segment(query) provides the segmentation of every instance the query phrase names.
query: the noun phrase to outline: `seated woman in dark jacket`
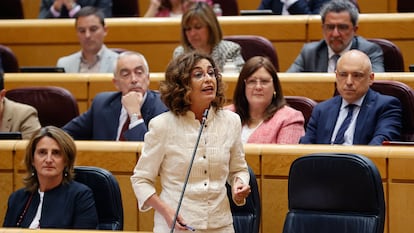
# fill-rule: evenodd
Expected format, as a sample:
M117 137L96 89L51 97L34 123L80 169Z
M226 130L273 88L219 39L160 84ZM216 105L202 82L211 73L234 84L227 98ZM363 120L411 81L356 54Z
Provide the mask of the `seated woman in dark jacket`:
M98 220L93 193L90 188L73 180L74 176L74 163L76 156L76 147L74 141L69 135L59 128L52 126L47 126L34 133L26 149L25 162L27 171L27 175L24 179L25 187L16 191L9 196L8 207L4 220L3 227L18 227L35 229L40 228L89 229L96 229Z

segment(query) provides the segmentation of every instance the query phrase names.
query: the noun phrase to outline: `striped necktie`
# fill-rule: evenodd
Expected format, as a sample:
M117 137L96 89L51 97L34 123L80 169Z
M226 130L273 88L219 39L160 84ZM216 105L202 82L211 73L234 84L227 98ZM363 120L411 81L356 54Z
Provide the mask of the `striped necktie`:
M344 142L344 134L347 129L348 129L352 119L353 111L355 106L354 104L350 104L345 107L348 109L348 113L346 117L342 123L338 131L334 141L334 144L343 144Z
M339 54L335 54L330 58L333 60L334 68L334 72L336 69L337 60L338 60L340 56Z

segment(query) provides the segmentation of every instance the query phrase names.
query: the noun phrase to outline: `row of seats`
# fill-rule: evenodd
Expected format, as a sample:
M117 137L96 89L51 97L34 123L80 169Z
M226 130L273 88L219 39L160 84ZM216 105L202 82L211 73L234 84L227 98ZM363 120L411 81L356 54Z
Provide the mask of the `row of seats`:
M79 111L78 104L74 96L65 88L54 86L36 86L32 87L26 87L11 89L6 92L6 97L12 100L30 105L36 108L38 112L39 120L42 126L51 125L61 127L75 117L79 115ZM302 111L305 118L305 124L310 117L313 107L318 103L310 98L299 96L285 96L287 103L294 108Z
M53 125L61 127L75 117L79 115L79 111L77 102L74 96L67 90L61 87L41 86L35 87L26 87L11 89L6 92L6 97L13 100L34 106L38 111L39 118L41 125ZM399 99L402 105L402 122L403 126L402 137L402 141L414 141L414 91L407 85L398 81L384 80L375 80L371 88L383 94L393 96ZM303 113L305 120L305 128L309 120L313 109L317 102L309 98L301 96L285 96L287 104ZM334 95L338 94L335 90Z
M280 71L277 52L272 43L267 39L265 37L252 35L233 35L231 36L224 36L224 39L238 43L242 49L241 53L245 61L256 55L267 56L272 61L277 71ZM382 48L384 56L384 66L386 72L404 72L404 60L400 49L392 42L384 39L374 38L367 39L368 40L379 45ZM0 54L2 59L3 67L5 72L19 72L18 59L8 47L0 45ZM124 49L118 48L112 49L118 53L124 51Z

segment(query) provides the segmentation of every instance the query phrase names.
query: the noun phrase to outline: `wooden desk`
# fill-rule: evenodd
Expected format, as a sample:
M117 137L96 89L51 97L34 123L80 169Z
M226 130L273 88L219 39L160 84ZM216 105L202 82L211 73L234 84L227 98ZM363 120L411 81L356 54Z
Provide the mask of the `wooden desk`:
M8 198L10 193L14 191L14 186L15 180L13 174L14 165L13 156L13 152L15 149L14 140L0 140L0 188L1 186L0 193L0 219L3 220L7 207Z

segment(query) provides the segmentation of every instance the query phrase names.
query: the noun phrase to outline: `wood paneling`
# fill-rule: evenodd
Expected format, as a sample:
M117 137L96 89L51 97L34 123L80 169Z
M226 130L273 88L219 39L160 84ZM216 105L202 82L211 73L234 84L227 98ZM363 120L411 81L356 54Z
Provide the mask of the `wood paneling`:
M414 193L414 174L412 170L414 159L412 155L412 147L406 146L342 146L320 145L278 145L248 144L244 147L247 161L256 174L261 195L262 207L262 223L261 228L263 233L280 232L283 227L284 219L287 212L287 180L291 163L300 156L313 153L355 153L364 155L371 159L378 168L383 180L387 210L387 219L385 233L400 233L409 232L414 226L411 220L414 216L414 203L411 197ZM76 165L86 165L103 167L111 171L117 178L121 188L125 218L125 230L142 230L151 231L153 224L153 211L142 213L138 212L137 203L129 178L138 159L143 143L138 142L76 141L78 152ZM6 201L7 196L14 190L21 187L21 179L25 172L22 162L27 141L0 141L0 156L9 160L4 166L10 169L0 170L0 182L5 188L1 197ZM4 216L5 206L0 207L0 215ZM159 181L156 188L160 190Z

